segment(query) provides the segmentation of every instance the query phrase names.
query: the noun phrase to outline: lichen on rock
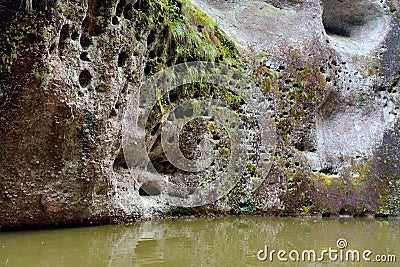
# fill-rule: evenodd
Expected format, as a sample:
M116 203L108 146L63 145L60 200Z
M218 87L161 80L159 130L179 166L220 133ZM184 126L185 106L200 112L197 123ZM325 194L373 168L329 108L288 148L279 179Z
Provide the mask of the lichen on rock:
M0 187L0 229L125 222L170 215L249 214L353 214L397 215L399 211L399 157L398 128L399 96L399 30L398 3L394 1L291 1L126 0L88 1L44 1L31 1L31 6L7 0L0 10L0 64ZM221 199L204 207L178 208L156 202L159 188L154 184L144 184L154 196L145 196L131 176L122 148L122 122L132 96L145 81L161 70L180 63L202 61L226 64L250 76L272 106L277 136L277 148L272 157L274 161L269 173L260 173L257 164L257 151L248 151L255 157L243 163L246 167L236 186ZM201 97L221 98L245 123L249 130L258 132L257 126L243 109L242 99L229 90L208 84L197 83L179 87L168 95L159 95L148 124L148 136L154 140L148 154L160 172L169 175L180 171L167 162L159 142L158 126L163 116L181 101ZM207 179L217 179L231 152L227 133L214 123L199 120L186 125L181 138L181 149L187 157L196 157L196 137L207 136L213 140L219 158L206 175ZM249 190L255 178L266 178L256 191ZM202 180L199 173L183 173L195 183ZM257 147L256 136L252 143Z

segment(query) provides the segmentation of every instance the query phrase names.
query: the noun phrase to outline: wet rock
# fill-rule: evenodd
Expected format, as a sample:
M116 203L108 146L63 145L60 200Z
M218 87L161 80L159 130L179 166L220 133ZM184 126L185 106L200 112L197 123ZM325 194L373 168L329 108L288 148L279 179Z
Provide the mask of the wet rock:
M220 213L225 214L255 213L282 214L314 213L333 214L395 214L399 212L398 131L399 91L399 34L398 1L301 1L218 1L198 0L193 2L212 18L178 1L111 1L32 1L32 8L6 0L0 7L0 38L5 41L0 46L0 226L4 228L33 227L124 222L165 215ZM161 184L152 180L141 184L131 175L121 142L124 115L128 112L129 102L145 81L159 70L179 63L197 60L228 63L239 66L252 75L271 104L277 133L277 148L272 155L273 161L270 173L259 173L257 166L261 152L257 150L259 127L246 112L245 106L233 93L202 85L183 87L160 99L154 109L148 125L148 150L154 167L166 178ZM183 172L169 162L160 145L162 116L169 108L183 99L203 97L223 98L244 121L242 126L248 134L248 142L244 148L250 156L237 185L220 200L201 208L177 209L159 201L157 197L164 194L161 187L166 180L176 182L169 192L186 195L194 193L184 187L218 179L226 168L231 151L229 147L229 133L211 122L197 122L186 125L180 148L186 157L196 159L201 154L202 138L209 138L217 159L205 172ZM260 177L266 180L255 192L250 189ZM211 20L219 21L217 27Z

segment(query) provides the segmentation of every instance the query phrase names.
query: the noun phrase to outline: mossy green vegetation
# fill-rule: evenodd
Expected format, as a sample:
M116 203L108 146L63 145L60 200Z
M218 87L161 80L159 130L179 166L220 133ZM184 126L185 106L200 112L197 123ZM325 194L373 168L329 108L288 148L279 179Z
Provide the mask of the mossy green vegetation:
M273 157L275 165L283 170L273 175L279 176L282 181L280 188L280 198L285 208L280 212L295 212L308 213L315 210L310 197L314 182L311 176L311 172L300 158L304 158L304 152L315 148L310 140L315 121L315 115L319 106L329 93L330 87L319 64L322 60L320 55L311 58L306 45L303 49L287 47L281 47L285 56L280 65L271 64L270 55L265 51L258 52L254 58L254 78L267 96L274 101L274 118L279 142L284 147L283 151L278 151ZM322 183L330 185L334 182L326 176Z
M60 94L59 98L66 97L66 118L72 122L64 125L62 144L63 154L72 157L63 161L60 177L65 177L68 183L59 183L71 187L71 191L90 193L90 189L80 189L92 186L90 179L98 174L86 174L87 180L78 180L86 170L79 161L83 152L92 155L95 148L87 148L98 134L90 132L95 128L104 132L115 129L102 127L103 114L89 105L82 107L77 106L87 100L110 106L115 114L108 118L114 127L121 110L126 93L118 92L120 84L107 81L114 79L124 83L139 84L159 71L180 63L198 61L205 61L227 64L252 75L271 105L278 134L278 150L273 157L274 164L270 177L265 177L257 164L259 150L248 147L249 157L243 160L244 169L235 187L220 201L204 208L182 209L171 210L172 215L189 214L208 215L210 211L221 212L236 214L244 214L269 211L268 197L274 198L273 209L281 205L281 212L310 214L316 212L328 213L337 212L331 207L325 207L326 202L318 206L313 202L312 195L319 194L318 199L326 192L345 199L347 192L359 196L364 193L370 181L370 166L365 163L354 163L349 169L350 175L344 177L311 171L305 158L306 152L316 148L304 141L308 138L314 140L311 132L318 107L329 92L329 83L325 77L333 77L325 65L328 59L314 53L314 48L295 49L288 47L280 47L279 59L265 51L250 55L258 63L253 65L242 58L234 44L206 14L193 6L189 0L107 1L102 3L94 1L93 5L72 0L67 2L57 1L51 23L58 27L49 26L38 20L35 12L17 19L9 30L3 34L6 41L1 57L4 73L16 80L22 78L12 73L17 68L27 81L20 82L19 90L31 89L35 90L18 99L34 100L32 96L40 91L52 92L54 84ZM234 86L235 77L231 77L232 84L220 86L199 82L183 85L164 95L158 92L146 129L149 135L159 134L164 116L184 101L203 97L221 100L242 120L245 128L256 123L247 113L242 92L229 90ZM202 127L196 136L210 138L218 163L227 162L234 152L229 145L228 131L213 121L208 123L199 120L185 125L187 132L194 132ZM395 190L400 194L400 181L390 184L391 189L381 189L381 214L394 214L398 209L400 200L390 190ZM78 69L86 64L91 64L93 87L75 85L73 67ZM206 182L217 179L227 165L221 164L207 174ZM13 90L0 86L0 101L11 103ZM196 147L188 140L191 135L180 137L184 149L191 150ZM188 68L187 80L199 80L196 68ZM81 51L93 54L91 63L87 60L79 61ZM90 127L82 127L86 122L82 114L92 114ZM71 67L71 77L54 77L50 75L66 74L66 67ZM53 67L60 61L65 65L53 68L44 64L49 57ZM368 68L378 72L375 62L371 61ZM119 104L111 103L112 94L117 95ZM267 180L254 191L253 186L263 179ZM106 75L111 75L105 83L95 84L98 80L103 80ZM152 156L163 156L157 146ZM166 169L166 176L172 175L176 168ZM32 138L24 138L27 148ZM104 69L99 67L99 62L106 62ZM87 44L81 43L85 36L89 39ZM96 95L104 95L108 100L100 99ZM37 62L24 62L25 58ZM125 55L119 64L120 54ZM60 79L52 84L52 78ZM252 144L257 145L257 136ZM117 77L109 78L117 72ZM257 131L258 126L250 126ZM78 188L76 180L83 188ZM84 134L87 129L90 134ZM37 90L42 88L51 90Z
M332 177L326 175L321 173L312 173L311 176L313 180L313 181L317 182L321 182L325 185L327 186L331 186L332 184Z
M361 183L367 180L369 177L371 167L370 166L368 163L363 161L364 162L353 162L352 167L353 171L354 171L358 174L354 176L353 175L351 182L354 186L358 186Z
M394 182L390 182L386 190L382 188L380 191L380 197L378 215L383 216L397 216L399 212L400 208L400 179L399 179Z
M167 50L155 52L151 59L152 63L146 72L146 76L150 76L164 68L170 66L185 62L196 61L221 62L232 65L237 66L239 59L238 53L234 43L227 39L215 23L202 12L193 6L190 1L182 0L155 0L148 1L146 12L144 8L140 10L134 9L133 11L137 20L135 27L139 29L153 27L153 30L157 35L162 37L159 42L167 44Z
M327 175L322 173L312 172L311 175L312 181L316 184L321 185L326 187L330 187L335 186L342 188L344 185L342 179L338 176Z

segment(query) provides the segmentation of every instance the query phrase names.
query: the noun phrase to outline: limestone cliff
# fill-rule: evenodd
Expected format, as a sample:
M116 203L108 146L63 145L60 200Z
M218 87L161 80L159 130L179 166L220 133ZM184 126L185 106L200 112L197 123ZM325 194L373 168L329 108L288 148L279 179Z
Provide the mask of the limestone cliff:
M6 1L0 4L1 69L0 74L0 223L1 229L126 222L167 215L252 214L352 214L397 215L399 211L400 178L399 149L399 32L398 1L338 0L233 1L137 0L78 1L40 0L31 1ZM157 201L157 196L145 196L158 189L156 184L146 189L131 176L122 146L122 122L130 107L129 102L143 83L160 70L180 63L202 61L227 64L249 75L271 104L276 135L276 149L271 157L272 165L269 173L257 173L257 143L252 158L245 162L246 168L235 187L219 200L201 207L177 208ZM215 165L207 172L188 173L169 165L159 143L161 117L173 102L200 96L211 96L225 100L233 110L245 120L247 115L234 94L207 84L199 83L180 88L175 96L160 97L159 105L153 111L147 134L154 141L149 149L149 156L158 172L170 178L186 175L192 179L218 179L224 170L223 156L215 158ZM197 122L183 130L181 151L189 158L199 145L194 140L198 136L210 136L218 145L215 153L229 154L229 147L222 145L227 135L205 122ZM249 180L260 175L265 181L254 191L248 190ZM256 132L258 126L247 126Z

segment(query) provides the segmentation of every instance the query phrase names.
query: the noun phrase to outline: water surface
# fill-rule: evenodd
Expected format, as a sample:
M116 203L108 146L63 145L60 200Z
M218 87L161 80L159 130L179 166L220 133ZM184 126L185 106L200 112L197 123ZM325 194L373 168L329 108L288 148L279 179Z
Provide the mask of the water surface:
M400 258L399 220L349 219L287 218L265 218L261 217L251 218L239 218L193 219L178 219L139 223L130 225L108 226L54 230L28 231L0 233L0 266L152 266L302 266L399 266ZM317 254L316 259L325 250L331 249L341 251L337 246L338 239L346 239L347 247L342 250L344 254L349 250L356 250L362 253L368 249L374 253L368 258L373 260L376 255L395 255L397 263L364 262L361 257L360 262L347 261L344 255L342 261L331 262L326 254L323 262L295 262L286 254L287 262L278 261L277 254L273 254L273 261L268 257L264 263L256 256L265 257L265 253L258 253L267 246L269 255L271 250L283 250L289 253L294 250L298 251L300 260L304 250L314 250ZM292 252L291 257L295 258L296 254Z

